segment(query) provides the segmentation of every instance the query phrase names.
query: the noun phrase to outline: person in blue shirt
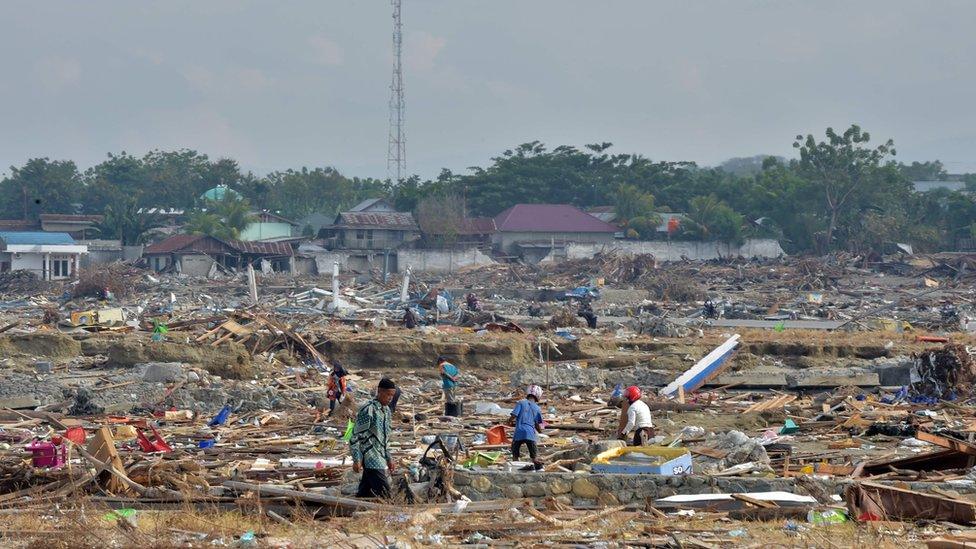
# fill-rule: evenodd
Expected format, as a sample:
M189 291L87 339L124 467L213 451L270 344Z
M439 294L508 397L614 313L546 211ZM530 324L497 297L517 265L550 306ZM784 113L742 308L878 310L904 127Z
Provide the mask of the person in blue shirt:
M519 461L521 453L521 446L526 445L533 464L531 468L537 471L543 468L541 462L538 458L537 439L537 433L541 433L544 427L544 423L538 403L542 397L542 388L536 385L530 385L526 391L526 398L518 402L513 410L509 419L508 424L515 427L512 445L513 460Z
M448 361L445 356L439 356L437 360L442 381L442 386L445 402L445 404L453 404L457 403L456 388L458 383L459 369Z

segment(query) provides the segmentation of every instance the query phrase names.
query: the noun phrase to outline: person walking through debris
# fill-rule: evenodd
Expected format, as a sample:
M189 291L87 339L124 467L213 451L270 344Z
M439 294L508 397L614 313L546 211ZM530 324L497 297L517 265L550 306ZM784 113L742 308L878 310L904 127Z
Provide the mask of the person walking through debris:
M581 300L579 307L578 315L586 320L588 328L593 329L597 328L597 317L593 311L589 300Z
M622 417L625 413L627 420L618 434L618 439L625 440L629 433L633 432L632 446L645 446L648 440L655 435L649 408L641 399L642 395L640 388L636 386L630 386L623 392L626 402L621 412Z
M482 311L479 299L475 293L468 293L466 296L466 302L468 310L472 312L478 312Z
M404 324L407 329L413 329L417 327L419 320L416 313L413 309L408 306L404 306Z
M329 417L333 414L337 404L341 402L345 398L347 389L346 378L348 374L339 361L333 361L333 369L328 378L327 387L327 394L329 401Z
M442 386L445 403L445 415L456 417L460 415L458 408L458 402L456 392L458 382L459 370L456 366L452 364L443 356L439 356L437 360L442 381Z
M714 319L718 318L718 311L716 306L712 300L708 298L704 303L702 311L702 315L707 319Z
M401 388L397 387L395 391L394 395L390 402L388 406L390 408L391 414L395 414L398 403L402 393Z
M383 378L379 382L375 398L361 407L357 413L352 437L350 441L350 450L353 461L353 468L356 473L362 473L357 496L362 498L373 497L388 498L390 494L390 486L387 474L395 472L395 464L389 451L389 438L391 431L391 413L388 406L394 397L397 387L391 379Z
M519 461L521 453L521 448L524 444L527 448L533 464L526 469L542 470L542 462L538 459L537 438L537 433L541 433L544 427L544 421L538 404L542 397L542 388L536 385L530 385L526 391L526 397L518 402L512 412L508 421L509 425L515 427L511 449L514 461Z

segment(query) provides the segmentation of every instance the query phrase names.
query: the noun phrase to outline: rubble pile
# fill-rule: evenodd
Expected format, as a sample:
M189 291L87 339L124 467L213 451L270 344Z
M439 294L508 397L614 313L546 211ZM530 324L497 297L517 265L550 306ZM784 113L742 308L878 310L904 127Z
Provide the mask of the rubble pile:
M140 281L145 276L145 272L121 263L114 263L102 265L95 265L81 271L77 283L72 286L71 293L72 297L76 298L85 297L102 297L108 292L112 295L119 297L125 297L138 290L141 285Z
M46 534L79 522L113 545L248 545L267 546L487 545L634 546L723 546L821 543L829 528L845 528L852 540L829 539L838 546L872 543L863 524L883 516L903 521L884 524L919 539L967 535L976 524L972 391L976 372L969 352L976 340L966 329L971 291L950 264L845 256L757 261L738 259L656 265L653 257L609 253L561 264L496 264L446 275L302 277L256 276L252 286L244 273L218 272L207 278L133 271L122 265L94 272L78 284L6 293L0 301L0 496L11 519L58 505L49 525L9 528ZM349 446L359 405L370 402L381 378L393 379L401 391L391 424L392 500L360 499ZM531 384L542 388L536 464L510 453L516 430L506 423ZM639 387L654 424L646 446L633 446L623 395L630 384ZM201 523L173 522L213 506L230 509L251 526L205 530ZM456 407L445 407L444 381L434 360L441 355L457 366ZM331 375L343 365L347 398L330 408ZM77 508L85 516L107 504L132 525L99 511L97 525L67 513ZM582 312L597 316L597 328L583 328ZM417 318L409 329L404 319L407 309Z
M40 280L38 276L30 271L19 270L17 271L0 272L0 295L23 295L42 290L49 284Z
M915 395L946 400L967 399L972 396L974 382L976 382L976 365L968 348L959 344L948 344L940 348L928 349L914 357L911 374L912 379L911 390Z

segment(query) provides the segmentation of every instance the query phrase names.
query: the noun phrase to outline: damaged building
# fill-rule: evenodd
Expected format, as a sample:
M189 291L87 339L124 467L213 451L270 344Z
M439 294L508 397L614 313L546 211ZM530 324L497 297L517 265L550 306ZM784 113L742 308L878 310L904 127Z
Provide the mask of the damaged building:
M173 271L193 276L207 276L215 268L234 270L245 268L249 264L262 271L288 272L292 270L293 249L290 244L279 242L249 242L238 240L222 240L208 235L178 234L145 248L143 257L151 269L158 272L166 272Z

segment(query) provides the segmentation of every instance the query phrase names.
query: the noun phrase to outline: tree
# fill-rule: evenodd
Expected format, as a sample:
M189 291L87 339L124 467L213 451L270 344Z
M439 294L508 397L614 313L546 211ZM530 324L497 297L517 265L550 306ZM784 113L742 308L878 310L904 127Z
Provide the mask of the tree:
M334 215L364 199L383 195L387 192L382 182L375 179L363 179L346 177L333 168L322 168L291 170L272 172L265 178L245 178L243 189L245 196L267 209L278 212L287 217L299 219L313 213L325 213Z
M123 245L134 245L144 242L145 234L150 230L162 225L162 218L158 214L141 209L137 196L133 196L119 199L104 208L104 219L100 226L102 238L118 238Z
M192 211L188 214L187 221L183 228L184 232L192 234L199 234L211 236L223 240L231 240L236 237L222 221L219 215L213 212L209 212L201 209Z
M192 211L184 228L186 232L197 234L205 234L223 240L237 240L248 225L257 221L257 216L252 213L249 201L232 193L226 193L220 201L206 200L206 208Z
M654 235L657 226L661 222L660 218L654 211L654 196L648 192L644 192L632 185L625 184L620 186L614 195L614 210L616 214L616 221L621 227L634 229L640 237L648 238ZM639 227L634 225L638 219ZM649 226L653 227L648 231Z
M421 200L416 209L418 224L421 231L430 237L431 244L442 246L449 246L455 242L466 218L464 200L460 195L453 193L429 196Z
M767 155L757 155L748 157L736 157L726 160L719 164L718 169L733 175L743 177L752 176L758 174L763 168L766 163L771 160L781 162L786 160L782 157Z
M75 203L79 200L82 187L81 177L74 162L65 160L52 161L47 158L35 158L28 160L23 167L11 167L11 175L0 182L0 193L4 198L0 203L0 212L4 218L18 218L36 220L41 213L75 213L76 208Z
M898 169L909 181L943 181L948 179L948 174L940 160L935 161L917 162L912 162L910 166L899 162Z
M742 227L744 218L716 196L712 195L694 197L690 202L687 214L688 221L682 226L685 234L701 240L715 240L729 242L740 242L742 238Z
M824 244L827 250L832 247L834 234L841 216L849 211L850 206L871 182L877 180L876 175L883 162L895 153L893 140L889 140L874 148L867 147L871 135L854 124L842 134L838 134L831 128L827 128L825 141L817 142L813 135L797 136L793 146L800 151L799 173L820 188L825 204L828 221Z
M87 170L84 175L84 209L86 213L97 214L105 213L108 206L117 205L121 200L127 203L133 198L138 205L143 205L143 195L150 190L148 183L149 179L145 165L141 159L130 155L123 151L119 154L108 153L108 159ZM115 214L120 213L120 207L115 207Z

